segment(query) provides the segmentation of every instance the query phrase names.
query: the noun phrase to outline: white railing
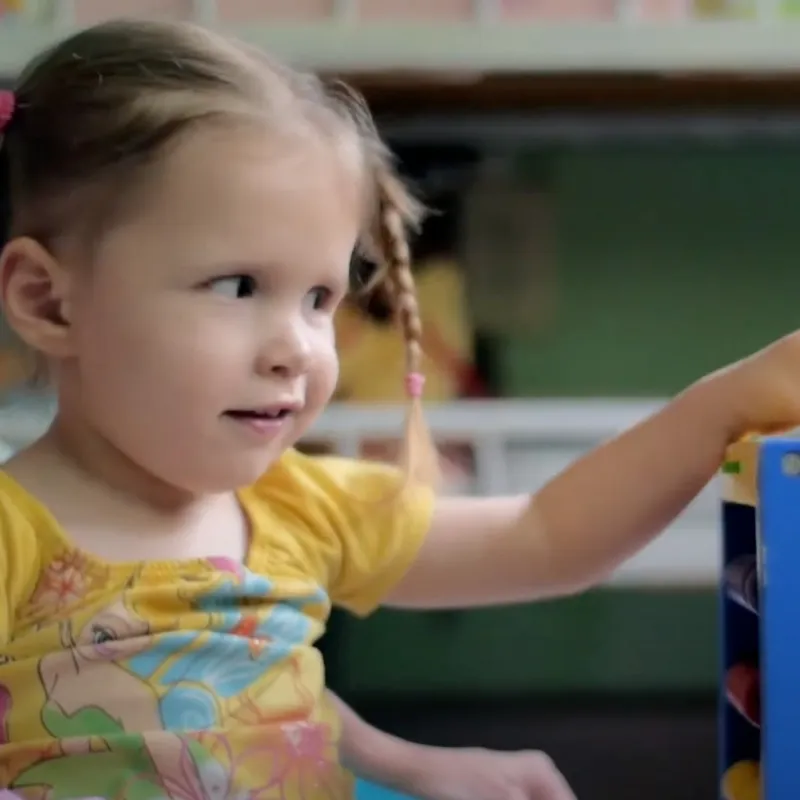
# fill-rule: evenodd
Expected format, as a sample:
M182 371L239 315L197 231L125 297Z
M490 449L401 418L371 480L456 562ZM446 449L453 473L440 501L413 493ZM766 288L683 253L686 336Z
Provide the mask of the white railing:
M475 455L475 480L467 491L478 494L533 492L584 452L639 421L659 407L660 402L580 400L553 401L503 401L455 403L429 407L426 414L437 439L468 443ZM719 495L716 483L710 485L665 534L621 568L611 581L612 585L649 586L709 585L715 582L719 567L718 524ZM342 455L357 455L363 440L398 437L402 427L403 410L395 407L331 406L311 431L307 439L328 442ZM23 403L0 409L0 442L5 441L16 449L38 436L50 421L52 405Z
M516 454L536 451L567 450L581 452L623 431L658 408L660 402L589 400L517 401L500 400L459 402L427 406L426 417L437 440L469 443L474 453L475 469L474 493L493 494L530 488L527 484L520 486L513 473ZM402 421L402 410L395 407L341 405L330 407L310 433L310 438L330 441L338 452L351 456L357 455L364 440L398 435Z

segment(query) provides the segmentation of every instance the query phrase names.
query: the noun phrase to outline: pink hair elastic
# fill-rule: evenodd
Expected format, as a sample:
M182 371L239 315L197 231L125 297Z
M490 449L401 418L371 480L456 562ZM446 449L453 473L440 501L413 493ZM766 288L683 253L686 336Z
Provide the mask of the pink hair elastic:
M413 399L421 398L425 382L425 376L419 372L409 372L406 377L406 390L409 397Z
M16 99L15 94L10 90L0 91L0 134L2 134L8 126L14 114L16 107Z

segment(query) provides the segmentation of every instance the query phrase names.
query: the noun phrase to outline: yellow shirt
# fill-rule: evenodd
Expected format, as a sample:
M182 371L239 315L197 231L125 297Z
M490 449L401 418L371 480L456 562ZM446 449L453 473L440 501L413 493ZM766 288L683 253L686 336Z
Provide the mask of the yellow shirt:
M398 474L388 467L332 458L314 459L291 450L255 485L239 493L252 527L246 564L211 558L174 562L110 563L77 549L46 509L7 475L0 471L0 786L12 788L24 798L55 800L89 796L126 800L323 800L351 797L352 781L337 761L338 722L324 698L324 669L314 644L323 632L332 602L363 615L374 609L412 562L429 526L432 495L422 489L396 494Z

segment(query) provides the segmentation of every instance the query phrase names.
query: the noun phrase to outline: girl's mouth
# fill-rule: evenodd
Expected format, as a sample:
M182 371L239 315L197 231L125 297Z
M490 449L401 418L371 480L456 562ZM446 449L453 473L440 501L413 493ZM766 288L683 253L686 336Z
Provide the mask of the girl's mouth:
M273 435L290 419L296 410L286 406L275 406L255 409L231 409L223 415L261 437Z

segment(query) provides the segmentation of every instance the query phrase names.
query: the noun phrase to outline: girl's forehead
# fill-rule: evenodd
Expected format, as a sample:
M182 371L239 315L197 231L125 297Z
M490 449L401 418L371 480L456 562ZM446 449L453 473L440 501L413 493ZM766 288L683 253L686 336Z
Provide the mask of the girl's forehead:
M154 187L160 190L161 202L168 207L175 200L183 200L182 207L191 209L196 205L205 209L226 201L244 205L252 203L280 203L281 198L292 192L334 191L340 202L356 202L362 192L363 174L359 161L352 153L352 148L340 146L336 140L309 132L295 136L269 134L255 127L219 128L209 127L184 138L165 158Z
M235 259L255 263L271 260L279 262L310 258L322 264L348 262L363 218L363 174L333 141L310 137L288 141L264 135L256 129L211 130L189 136L170 152L142 194L138 210L109 234L109 246L114 250L125 249L138 259L149 253L155 259L187 264L225 262Z

